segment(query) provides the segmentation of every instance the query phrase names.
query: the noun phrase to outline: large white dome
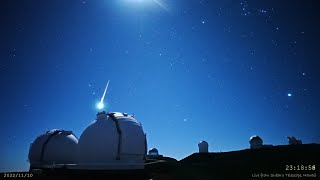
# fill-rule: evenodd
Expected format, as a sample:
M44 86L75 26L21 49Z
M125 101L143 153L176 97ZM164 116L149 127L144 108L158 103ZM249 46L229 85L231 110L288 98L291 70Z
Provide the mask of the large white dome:
M120 164L125 165L138 165L143 167L146 153L146 137L141 125L134 117L123 113L107 113L103 112L97 114L97 119L92 122L83 132L80 137L78 147L78 155L79 165L85 166L89 168L110 168Z
M78 140L72 132L73 131L67 131L54 129L49 131L48 131L41 135L37 137L33 143L31 143L28 156L31 166L38 166L54 164L71 164L76 162L76 156L74 152L76 153Z

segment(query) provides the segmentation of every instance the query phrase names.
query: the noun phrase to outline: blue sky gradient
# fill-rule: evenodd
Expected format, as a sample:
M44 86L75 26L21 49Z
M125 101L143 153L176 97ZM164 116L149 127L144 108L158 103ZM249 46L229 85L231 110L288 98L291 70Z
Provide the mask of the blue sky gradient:
M214 1L196 0L158 1L162 6L151 0L115 0L95 1L77 0L63 1L20 0L12 1L4 0L0 8L1 21L0 38L0 118L1 124L0 155L0 171L28 170L27 156L30 143L39 135L48 130L57 128L73 131L78 138L87 125L94 120L97 112L96 105L100 100L108 79L110 83L106 98L107 106L106 111L117 111L132 114L141 122L147 135L148 148L157 147L161 154L179 159L183 158L197 151L197 143L202 140L208 141L210 151L216 152L238 150L248 148L250 136L256 134L263 138L265 143L274 145L287 144L286 136L294 135L305 143L320 143L319 117L320 113L319 92L319 28L316 23L319 18L315 1L294 0L290 1L218 0Z

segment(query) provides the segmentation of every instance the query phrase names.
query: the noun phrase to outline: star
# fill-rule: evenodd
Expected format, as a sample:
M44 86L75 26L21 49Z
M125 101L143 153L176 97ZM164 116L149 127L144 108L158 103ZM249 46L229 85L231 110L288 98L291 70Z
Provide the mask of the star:
M288 93L287 96L290 97L293 95L290 93Z
M204 22L206 21L202 21L202 24L206 23Z

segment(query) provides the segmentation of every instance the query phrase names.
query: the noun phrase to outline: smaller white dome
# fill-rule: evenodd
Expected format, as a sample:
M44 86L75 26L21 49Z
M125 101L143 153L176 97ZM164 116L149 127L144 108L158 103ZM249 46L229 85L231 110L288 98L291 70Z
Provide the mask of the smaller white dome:
M207 142L206 141L202 141L198 144L199 152L200 153L208 153L208 146L209 146Z
M151 156L159 156L159 153L157 149L156 148L152 148L151 150L150 148L148 155Z
M37 137L33 143L31 143L28 156L31 166L35 165L56 164L68 164L76 162L76 153L78 141L72 131L67 131L55 129L48 131L41 135Z

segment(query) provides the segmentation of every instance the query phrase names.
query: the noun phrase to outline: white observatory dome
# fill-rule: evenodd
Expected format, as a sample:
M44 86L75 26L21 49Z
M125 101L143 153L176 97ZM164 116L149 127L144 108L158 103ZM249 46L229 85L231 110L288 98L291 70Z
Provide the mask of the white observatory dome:
M43 135L38 136L35 140L30 146L28 157L31 167L43 167L44 165L59 164L71 164L76 162L76 154L73 152L76 152L78 141L72 131L67 131L54 129L44 133Z
M156 148L152 148L151 150L150 148L148 155L151 156L159 156L159 153L157 149Z
M259 136L255 135L253 136L251 136L250 139L249 144L250 142L250 147L251 149L255 149L262 148L263 146L263 141Z
M208 153L208 146L209 146L207 142L205 141L201 141L198 145L199 149L199 153Z
M145 157L147 150L146 137L141 125L134 117L124 113L108 113L102 112L97 114L97 119L92 122L83 132L80 137L78 147L78 152L79 168L94 169L143 169Z

